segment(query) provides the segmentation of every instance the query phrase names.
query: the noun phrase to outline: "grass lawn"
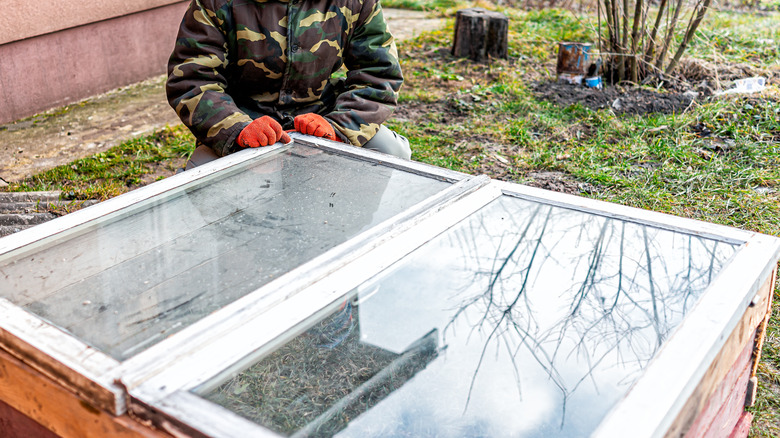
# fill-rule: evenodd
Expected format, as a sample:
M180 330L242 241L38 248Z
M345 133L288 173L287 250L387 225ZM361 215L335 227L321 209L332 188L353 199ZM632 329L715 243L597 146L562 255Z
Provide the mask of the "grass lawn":
M728 86L730 78L759 74L769 78L769 89L759 95L701 96L681 110L667 113L622 114L608 107L599 109L579 103L561 105L538 97L547 83L555 79L555 50L557 41L594 41L597 28L595 16L554 9L538 11L498 8L510 18L510 59L479 65L449 56L453 19L445 29L428 32L399 45L406 81L400 96L400 106L388 126L408 137L413 145L413 159L464 172L489 174L492 178L560 189L584 196L780 236L780 15L771 11L758 14L711 10L686 54L693 59L682 71L688 81L673 90L644 86L649 91L665 94L683 92L685 87ZM170 174L194 146L194 140L184 128L174 127L144 138L129 141L108 152L68 164L11 185L10 190L62 190L69 198L107 198ZM780 437L780 313L774 310L759 369L760 387L751 437ZM455 9L471 5L439 2L437 12L453 17ZM422 9L426 4L409 0L386 3ZM780 307L779 289L775 288L775 308Z

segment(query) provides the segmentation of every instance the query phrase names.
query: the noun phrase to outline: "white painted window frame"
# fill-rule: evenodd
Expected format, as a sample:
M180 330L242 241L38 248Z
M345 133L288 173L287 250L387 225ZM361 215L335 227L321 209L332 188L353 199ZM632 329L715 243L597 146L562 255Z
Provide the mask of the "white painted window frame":
M124 374L123 381L130 395L130 408L135 414L159 424L177 425L191 434L221 438L244 437L276 437L280 436L192 393L199 386L222 374L232 366L248 365L304 329L301 324L310 317L325 313L355 288L479 209L501 196L511 196L612 218L736 244L739 248L643 372L621 401L610 411L594 433L594 437L624 437L628 430L633 437L661 437L670 426L766 280L772 273L780 256L780 239L752 232L515 184L494 181L419 221L411 228L362 254L360 258L322 277L263 311L253 311L251 317L227 321L220 332L211 334L212 341L199 344L201 349L179 357L154 376Z

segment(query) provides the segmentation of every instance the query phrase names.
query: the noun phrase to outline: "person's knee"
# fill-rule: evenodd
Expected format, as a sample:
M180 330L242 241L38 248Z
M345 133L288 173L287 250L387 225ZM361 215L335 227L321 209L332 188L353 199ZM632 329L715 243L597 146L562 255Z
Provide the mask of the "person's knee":
M411 150L409 142L405 137L392 131L383 125L382 125L374 137L363 146L364 148L374 150L395 156L400 158L409 160L411 157Z
M191 155L186 164L185 171L204 164L214 160L218 159L219 157L212 149L202 144L198 144L198 145Z

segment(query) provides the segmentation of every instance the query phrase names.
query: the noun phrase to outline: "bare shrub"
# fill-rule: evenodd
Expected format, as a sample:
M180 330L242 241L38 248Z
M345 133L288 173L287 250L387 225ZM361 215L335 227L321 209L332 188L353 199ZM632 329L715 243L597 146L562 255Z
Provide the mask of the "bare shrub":
M672 74L678 66L683 55L711 4L711 0L696 0L692 2L681 0L658 0L657 4L650 0L604 0L599 5L599 34L603 35L602 26L606 26L606 35L601 43L608 55L606 68L615 82L628 81L636 83L651 75L659 76Z

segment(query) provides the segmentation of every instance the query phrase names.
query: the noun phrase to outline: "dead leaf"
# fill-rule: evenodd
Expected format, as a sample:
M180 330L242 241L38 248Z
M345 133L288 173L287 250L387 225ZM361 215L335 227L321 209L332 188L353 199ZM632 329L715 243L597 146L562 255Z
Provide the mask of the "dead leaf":
M500 162L507 165L509 164L509 160L508 160L502 156L496 153L493 153L493 156Z
M645 132L651 133L660 131L668 129L668 125L663 125L655 128L649 129Z

